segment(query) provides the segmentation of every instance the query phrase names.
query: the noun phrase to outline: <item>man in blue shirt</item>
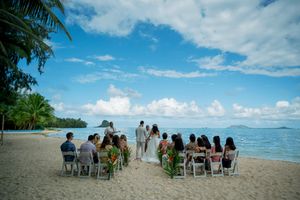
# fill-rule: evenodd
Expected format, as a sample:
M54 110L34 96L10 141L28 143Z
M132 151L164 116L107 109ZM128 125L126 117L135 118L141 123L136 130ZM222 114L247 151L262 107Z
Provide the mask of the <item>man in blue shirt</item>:
M73 134L72 132L68 132L66 135L67 141L62 144L61 147L60 146L62 152L64 152L73 151L73 153L76 149L75 145L71 142L73 138ZM65 161L72 161L74 160L74 156L65 156Z

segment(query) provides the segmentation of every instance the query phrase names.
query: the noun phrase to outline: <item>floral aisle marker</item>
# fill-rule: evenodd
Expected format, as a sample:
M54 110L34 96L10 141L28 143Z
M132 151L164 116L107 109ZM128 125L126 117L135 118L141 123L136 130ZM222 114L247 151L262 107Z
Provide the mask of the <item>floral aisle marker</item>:
M173 149L169 150L167 150L167 156L168 158L167 163L164 167L165 172L172 178L177 175L179 167L180 159L179 155L177 151Z
M109 175L108 179L110 179L111 176L113 176L115 170L118 164L119 149L116 147L114 147L108 151L108 165Z
M128 166L129 164L130 159L132 151L130 147L127 146L124 150L123 152L124 162L123 161L124 165L124 166Z

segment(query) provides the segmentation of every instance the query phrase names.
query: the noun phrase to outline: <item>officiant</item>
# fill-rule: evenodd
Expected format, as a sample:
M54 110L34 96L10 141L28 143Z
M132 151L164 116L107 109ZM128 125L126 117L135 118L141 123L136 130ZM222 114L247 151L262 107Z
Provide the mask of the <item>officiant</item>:
M105 135L110 136L108 137L112 138L114 134L119 132L118 130L117 132L114 126L112 120L109 124L109 126L105 129L104 134Z

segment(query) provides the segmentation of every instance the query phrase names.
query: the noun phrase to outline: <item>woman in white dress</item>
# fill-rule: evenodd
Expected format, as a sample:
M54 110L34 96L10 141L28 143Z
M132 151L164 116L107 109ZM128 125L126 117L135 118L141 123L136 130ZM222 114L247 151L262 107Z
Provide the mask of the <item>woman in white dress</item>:
M159 163L161 163L160 162L157 155L157 149L159 144L159 140L160 134L159 130L156 124L154 124L151 130L150 135L150 139L147 146L147 149L143 157L142 156L142 161L148 162Z

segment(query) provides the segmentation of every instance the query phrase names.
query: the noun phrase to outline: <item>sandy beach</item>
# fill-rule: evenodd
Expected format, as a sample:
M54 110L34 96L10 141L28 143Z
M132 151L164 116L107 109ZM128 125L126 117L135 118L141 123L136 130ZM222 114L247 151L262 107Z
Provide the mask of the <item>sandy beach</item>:
M88 178L68 177L60 177L60 171L62 162L61 153L59 147L65 140L60 138L50 138L44 135L30 134L25 135L5 135L4 145L0 147L0 199L6 200L27 199L123 199L127 200L134 199L202 199L300 199L300 164L289 162L244 158L240 158L240 171L241 175L238 177L210 177L194 179L190 173L184 180L171 179L166 175L160 166L137 161L133 161L123 170L110 180L96 180L95 177ZM75 141L77 148L83 141Z

